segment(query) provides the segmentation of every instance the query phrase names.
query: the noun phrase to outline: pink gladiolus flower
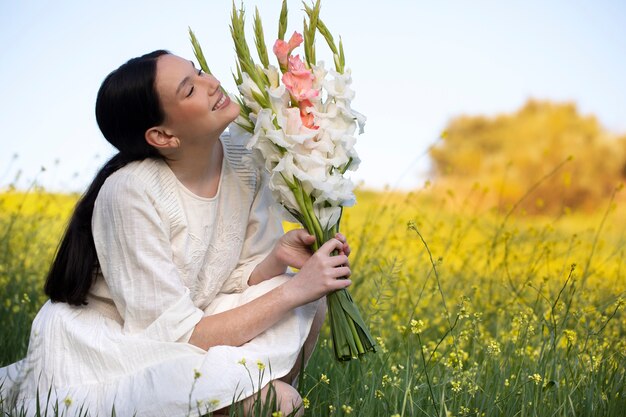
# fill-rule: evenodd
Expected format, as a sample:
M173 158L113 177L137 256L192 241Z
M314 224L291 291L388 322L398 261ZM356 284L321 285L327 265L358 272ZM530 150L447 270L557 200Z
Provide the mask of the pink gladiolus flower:
M302 72L307 72L312 74L312 72L306 68L306 67L303 62L298 55L295 56L289 56L288 59L288 68L289 72L297 73Z
M285 42L284 40L278 39L275 43L273 47L273 52L277 57L280 64L281 68L286 68L288 64L288 58L292 51L297 47L303 42L303 38L301 34L294 32L289 41Z
M283 74L282 81L286 88L295 100L299 102L303 100L309 100L318 96L319 91L313 88L314 74L305 67L297 54L295 57L289 57L289 71Z
M308 99L299 102L300 113L300 117L303 125L310 129L318 129L319 127L314 125L314 115L306 109L309 107L313 107L313 104Z

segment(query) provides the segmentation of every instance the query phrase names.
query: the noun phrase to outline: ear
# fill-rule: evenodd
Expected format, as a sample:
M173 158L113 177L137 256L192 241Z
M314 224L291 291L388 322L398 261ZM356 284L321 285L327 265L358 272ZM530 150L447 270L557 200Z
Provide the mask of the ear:
M161 127L152 127L146 131L145 136L146 142L157 149L160 150L174 149L180 147L180 140L176 136L172 135L167 132Z

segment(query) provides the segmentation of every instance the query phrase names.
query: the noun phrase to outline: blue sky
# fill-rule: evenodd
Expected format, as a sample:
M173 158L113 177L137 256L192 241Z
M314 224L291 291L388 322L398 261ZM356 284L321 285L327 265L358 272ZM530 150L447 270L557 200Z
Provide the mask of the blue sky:
M389 0L380 2L322 0L322 17L333 33L342 36L357 95L352 106L368 117L365 133L358 137L357 149L364 163L352 177L370 187L418 188L428 176L428 160L423 154L452 117L462 114L494 114L516 110L529 98L576 102L582 114L595 114L609 131L626 134L626 2L617 0L491 1L427 1ZM94 115L95 94L104 77L127 59L155 49L167 49L179 55L193 59L186 28L193 27L209 59L212 70L230 92L235 90L231 75L235 57L228 28L231 0L175 1L0 1L0 41L3 45L0 72L0 144L0 187L8 185L22 170L18 185L25 187L35 180L50 189L82 191L99 167L114 151L99 134ZM243 1L250 18L256 5L260 8L268 43L275 37L280 1ZM300 1L289 1L290 15L289 33L301 29L303 15ZM331 62L322 43L318 44L318 58Z

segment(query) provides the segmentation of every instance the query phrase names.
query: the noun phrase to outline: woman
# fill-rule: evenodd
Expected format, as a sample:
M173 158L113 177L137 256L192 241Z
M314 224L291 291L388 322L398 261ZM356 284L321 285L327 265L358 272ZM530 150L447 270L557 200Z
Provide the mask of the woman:
M315 239L302 230L283 234L279 218L270 212L271 198L263 176L249 164L245 147L223 132L239 113L239 106L222 93L218 80L195 69L191 62L160 50L126 62L106 78L97 94L96 117L103 136L120 151L100 171L76 208L44 286L51 300L42 307L33 324L27 358L0 371L4 393L34 412L38 396L68 408L68 416L83 406L93 415L110 415L113 408L121 416L184 416L192 410L228 413L228 407L241 401L247 415L255 398L265 399L270 385L275 390L278 411L302 415L301 398L293 386L300 364L312 351L324 314L323 296L351 284L338 278L350 275L347 259L349 248L343 235L329 241L311 256L307 248ZM285 275L288 265L300 270L294 276Z

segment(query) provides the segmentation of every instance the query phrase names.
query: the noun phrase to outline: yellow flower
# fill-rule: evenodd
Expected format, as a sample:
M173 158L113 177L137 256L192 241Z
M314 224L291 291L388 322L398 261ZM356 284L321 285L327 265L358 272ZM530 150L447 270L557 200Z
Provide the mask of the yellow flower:
M195 380L199 379L202 375L197 369L194 369L194 378Z
M379 348L381 349L382 353L387 353L388 351L382 338L383 337L375 337L376 341Z
M411 331L413 334L417 334L422 333L423 330L425 326L424 322L421 320L417 320L413 319L410 323Z
M246 360L247 359L243 358L239 360L238 363L239 364L243 365L245 366L246 364Z
M307 409L310 407L310 400L306 397L304 397L303 400L303 406L306 410Z
M487 346L487 353L491 356L498 356L501 352L500 344L496 341L492 339Z
M256 363L258 368L261 371L265 369L265 365L259 360L258 359Z
M321 374L320 381L326 384L329 384L330 383L330 379L324 374Z
M527 378L531 381L535 383L535 385L539 385L541 383L542 379L541 375L540 375L536 373L532 375L527 376L529 377Z
M72 400L69 396L67 397L63 400L63 404L64 403L66 407L68 407L72 404Z
M566 338L568 343L572 345L576 344L577 334L574 330L571 330L567 329L563 331L563 333Z
M272 413L272 417L283 417L283 412L281 411L277 411Z
M347 405L343 404L345 405L342 405L342 410L343 410L345 414L351 414L353 410L353 408L351 406Z

